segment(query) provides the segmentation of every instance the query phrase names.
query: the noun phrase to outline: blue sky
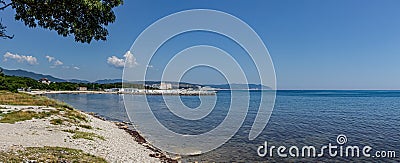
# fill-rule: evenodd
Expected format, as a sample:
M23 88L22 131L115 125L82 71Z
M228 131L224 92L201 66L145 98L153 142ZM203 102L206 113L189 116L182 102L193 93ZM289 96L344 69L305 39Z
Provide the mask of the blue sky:
M278 89L400 89L400 16L400 1L392 0L292 0L257 1L213 0L149 0L143 1L125 0L125 4L115 9L117 20L108 27L110 35L106 42L101 41L84 44L74 42L73 37L66 37L58 36L54 31L38 28L31 29L13 19L13 11L10 9L0 12L3 24L8 25L8 34L14 34L15 38L11 40L0 40L0 53L1 57L0 66L9 69L23 69L62 78L75 78L93 81L98 79L111 78L121 78L122 70L107 63L107 59L112 56L122 58L129 49L136 38L146 27L161 18L179 11L198 8L219 10L233 15L243 20L255 30L267 46L275 67ZM184 78L202 83L209 82L219 83L222 78L216 72L193 70L192 76L188 75ZM205 42L217 46L222 42L210 40L207 34L199 33L194 41L188 43L191 33L176 39L172 50L176 46L187 46L193 44ZM13 59L4 57L8 51L11 55L32 56L38 59L30 64L26 62L18 62ZM49 63L47 56L55 57ZM227 47L235 51L234 45ZM209 73L214 73L214 77L210 77ZM116 59L114 64L119 64Z

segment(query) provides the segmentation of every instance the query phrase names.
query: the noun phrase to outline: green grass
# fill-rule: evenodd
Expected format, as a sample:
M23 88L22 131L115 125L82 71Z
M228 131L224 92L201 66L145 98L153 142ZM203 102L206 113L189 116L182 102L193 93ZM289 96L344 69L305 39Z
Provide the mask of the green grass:
M62 125L65 120L57 118L58 119L52 119L50 120L50 124L55 125Z
M75 134L71 137L74 139L80 139L95 140L95 138L102 140L104 140L106 139L102 136L98 135L94 133L88 132L84 132L76 130L72 130L71 129L67 130L62 130L62 131L71 133Z
M30 160L35 160L35 162L89 162L104 163L107 161L103 158L99 157L86 153L81 150L59 147L28 147L21 150L10 151L4 152L5 151L0 152L0 162L27 162Z
M89 125L85 125L82 124L78 125L79 127L89 129L93 129L93 127Z
M62 130L62 131L70 133L76 133L76 130L68 129L64 130Z
M16 122L28 120L30 120L34 118L36 119L40 119L48 117L54 114L58 114L58 111L43 112L25 111L16 111L5 114L2 114L1 116L0 123L9 123L13 124Z
M88 120L86 116L79 112L75 110L67 110L65 114L63 116L71 120L70 122L73 123L79 123L81 121L88 122Z
M83 132L79 131L75 133L72 137L74 139L79 139L83 138L81 139L94 140L96 138L97 138L104 141L105 139L104 137L96 134L95 133L85 132Z

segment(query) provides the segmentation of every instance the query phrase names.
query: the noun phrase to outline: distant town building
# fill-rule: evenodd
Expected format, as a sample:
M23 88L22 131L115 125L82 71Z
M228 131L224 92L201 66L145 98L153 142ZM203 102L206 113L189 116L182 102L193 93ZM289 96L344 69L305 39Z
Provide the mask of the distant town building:
M206 87L202 87L198 90L207 91L213 91L216 89L208 86L204 86Z
M165 90L168 89L172 89L172 84L168 83L166 83L162 82L159 87L159 89Z
M120 88L118 92L123 93L136 93L140 92L140 90L136 88L121 88L121 90ZM116 89L118 89L117 87Z
M76 90L81 91L87 91L87 87L78 87L78 89Z
M43 78L38 81L38 82L49 85L51 82L51 81L46 78Z
M122 91L123 93L124 89L122 88L113 88L109 89L104 89L105 92L121 92Z

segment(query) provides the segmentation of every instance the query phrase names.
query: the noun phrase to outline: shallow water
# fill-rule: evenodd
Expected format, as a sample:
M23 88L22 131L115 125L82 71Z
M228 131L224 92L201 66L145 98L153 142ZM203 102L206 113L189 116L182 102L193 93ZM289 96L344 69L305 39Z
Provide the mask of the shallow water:
M250 106L245 121L235 136L222 146L210 152L197 156L185 156L183 161L209 161L224 162L275 161L283 162L326 161L357 161L388 162L399 162L400 148L400 91L329 91L277 91L275 106L268 124L261 134L253 141L247 139L260 102L260 95L264 92L256 91L250 92ZM300 147L312 145L318 150L324 145L332 144L338 146L336 138L341 134L347 135L347 143L341 146L372 146L371 156L378 150L387 151L395 151L397 158L388 158L348 157L342 156L330 157L326 150L324 156L319 158L301 157L280 158L275 152L272 157L260 157L257 153L258 147L267 141L269 146L284 146L288 148L293 145ZM222 122L227 113L230 103L230 91L219 91L217 95L217 101L215 109L205 118L197 121L190 121L179 118L169 111L163 102L163 96L146 96L153 112L160 122L173 131L185 134L197 134L209 131ZM63 101L83 111L94 112L113 120L130 121L125 111L122 95L108 94L51 94L47 96ZM200 105L200 99L195 96L182 96L181 100L186 106L194 108Z

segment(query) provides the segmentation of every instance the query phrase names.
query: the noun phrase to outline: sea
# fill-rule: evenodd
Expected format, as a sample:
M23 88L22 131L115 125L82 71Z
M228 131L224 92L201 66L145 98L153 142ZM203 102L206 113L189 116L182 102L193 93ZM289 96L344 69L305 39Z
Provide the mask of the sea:
M250 100L248 111L243 123L234 136L221 146L209 152L191 156L182 156L182 162L312 162L400 162L400 91L374 90L277 90L276 95L275 105L268 123L262 132L253 140L249 140L249 134L260 105L261 97L266 91L250 91L250 98L236 99L244 103ZM147 101L158 121L180 133L189 134L198 134L209 131L214 127L222 123L230 108L232 91L218 91L216 95L216 103L213 110L207 116L200 120L188 121L175 116L168 108L164 102L165 97L158 95L147 95ZM100 94L48 94L47 96L67 103L80 110L87 112L94 112L110 120L129 121L123 100L128 96L144 96L142 95ZM174 100L181 100L183 104L190 108L195 108L201 104L199 96L182 96ZM313 156L313 150L307 151L312 145L317 153Z

